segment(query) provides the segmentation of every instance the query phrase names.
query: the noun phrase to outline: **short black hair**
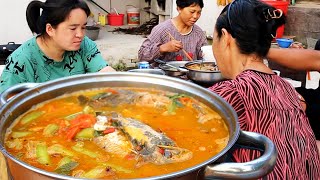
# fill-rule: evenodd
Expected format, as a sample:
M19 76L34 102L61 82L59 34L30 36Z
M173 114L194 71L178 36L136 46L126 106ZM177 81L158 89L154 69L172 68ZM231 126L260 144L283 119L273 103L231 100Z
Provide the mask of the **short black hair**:
M215 28L217 32L219 39L222 35L222 28L225 28L236 40L238 46L242 54L250 54L254 53L261 57L265 57L268 52L271 45L271 41L276 37L277 28L284 24L286 18L282 11L277 10L273 7L259 0L235 0L226 6L221 13L217 20Z
M65 20L72 10L80 8L80 9L84 10L87 16L89 16L90 12L90 10L88 6L84 1L80 0L46 0L46 2L43 2L34 0L30 2L27 8L26 13L27 22L30 29L33 33L40 34L46 34L46 24L48 23L55 27ZM42 12L40 16L40 13L40 9L42 9Z
M182 9L186 7L188 7L195 4L195 5L199 5L202 9L204 6L203 0L176 0L177 7L181 8Z

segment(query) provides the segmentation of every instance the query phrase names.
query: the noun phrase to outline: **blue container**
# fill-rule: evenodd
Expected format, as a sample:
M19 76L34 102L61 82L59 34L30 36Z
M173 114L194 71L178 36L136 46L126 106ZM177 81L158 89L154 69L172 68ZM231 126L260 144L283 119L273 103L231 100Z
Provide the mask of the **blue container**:
M293 42L293 40L291 39L281 38L277 38L276 40L278 45L280 46L278 47L284 48L288 48Z
M143 62L139 62L138 68L141 69L147 69L151 66L149 66L149 62L145 61L141 61Z

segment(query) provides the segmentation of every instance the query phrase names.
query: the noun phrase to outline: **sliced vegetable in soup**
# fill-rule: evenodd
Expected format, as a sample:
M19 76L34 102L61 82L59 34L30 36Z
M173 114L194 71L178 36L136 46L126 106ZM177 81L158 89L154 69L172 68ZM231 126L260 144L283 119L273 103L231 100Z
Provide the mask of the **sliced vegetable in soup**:
M81 91L56 98L37 105L17 119L7 131L5 143L8 152L22 161L44 170L60 174L83 178L106 178L110 179L141 178L171 173L196 165L207 160L221 151L226 145L229 139L228 129L222 118L214 111L202 103L187 95L157 90L138 88L102 88L85 91Z

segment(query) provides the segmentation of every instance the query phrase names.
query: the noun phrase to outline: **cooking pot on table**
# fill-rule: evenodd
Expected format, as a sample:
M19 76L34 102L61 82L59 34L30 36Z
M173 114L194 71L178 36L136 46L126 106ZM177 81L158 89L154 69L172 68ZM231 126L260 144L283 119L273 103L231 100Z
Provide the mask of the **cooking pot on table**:
M101 87L134 87L153 88L187 94L206 104L220 114L226 122L230 134L230 138L226 147L220 152L206 161L186 169L172 173L158 176L143 178L139 180L177 179L192 179L215 178L256 179L269 173L275 166L277 153L276 149L272 141L263 135L257 133L242 131L239 128L238 119L234 110L226 101L216 94L193 83L176 78L169 77L150 74L123 72L115 72L113 73L97 73L78 75L47 82L42 84L37 84L29 83L16 85L10 88L1 94L0 101L1 106L0 111L1 116L0 127L0 149L6 159L9 175L10 173L13 179L33 180L37 179L41 180L48 179L68 179L73 180L78 178L56 174L39 169L25 163L17 159L7 152L4 146L4 141L6 129L10 126L17 117L28 110L34 105L51 99L66 93L71 93L75 91L84 90ZM262 149L263 153L261 157L252 161L244 163L223 163L212 165L215 161L226 153L235 143ZM13 92L20 91L25 90L20 93L8 100L9 96Z
M219 82L225 80L220 71L207 71L191 69L190 66L197 64L207 65L212 64L215 66L215 62L210 61L203 61L199 60L191 61L171 61L167 62L157 59L154 60L159 63L159 68L165 71L166 75L172 76L175 77L180 76L186 74L188 78L189 79L198 84L206 86L210 86L217 82Z
M184 67L188 70L187 75L188 79L192 80L193 81L198 84L205 85L212 85L217 82L219 82L225 80L220 71L208 71L191 69L190 67L195 64L209 65L213 64L215 67L215 62L193 62L195 61L186 63Z
M166 62L161 60L154 60L159 63L159 68L164 71L166 75L176 77L181 76L185 74L186 74L187 70L185 68L184 70L182 69L186 63L191 62L189 61L170 61ZM175 67L172 67L173 66Z

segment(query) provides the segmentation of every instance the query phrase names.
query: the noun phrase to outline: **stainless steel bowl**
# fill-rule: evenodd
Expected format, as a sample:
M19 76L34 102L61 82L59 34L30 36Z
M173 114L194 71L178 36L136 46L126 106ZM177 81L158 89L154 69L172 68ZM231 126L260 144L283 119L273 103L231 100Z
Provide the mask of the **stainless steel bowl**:
M168 61L170 62L166 62L166 64L159 64L159 68L163 70L164 71L166 75L175 77L180 76L186 74L186 72L180 71L171 67L166 65L167 64L172 65L178 68L180 67L184 67L185 64L191 61Z
M215 83L225 80L220 71L207 71L190 69L190 66L194 64L216 64L213 62L189 62L185 64L185 68L188 70L187 75L188 78L198 84L203 85L212 85Z
M151 177L141 178L138 180L180 179L202 179L206 178L221 179L257 179L264 176L273 170L276 161L277 151L271 140L261 134L257 133L241 131L239 127L237 115L232 107L226 101L216 94L202 87L190 82L176 78L151 74L147 74L127 72L116 72L112 73L94 73L81 75L77 75L59 79L41 84L35 84L29 83L24 87L22 83L18 86L20 90L24 88L25 90L8 101L10 91L15 91L16 85L1 94L0 99L0 149L6 159L9 174L11 174L12 179L35 180L51 180L56 179L81 180L81 178L66 176L39 169L27 164L10 154L6 149L4 143L6 131L19 115L23 114L35 105L65 94L81 90L88 90L93 88L112 87L139 87L163 90L190 95L214 110L224 119L229 131L230 136L227 146L221 151L207 160L196 165L176 172ZM218 164L215 161L228 152L232 148L235 143L264 150L259 158L249 162L241 163L222 163Z

